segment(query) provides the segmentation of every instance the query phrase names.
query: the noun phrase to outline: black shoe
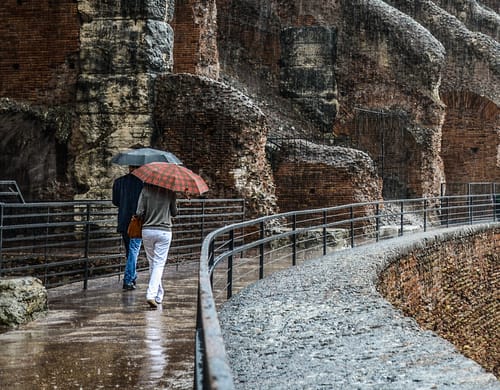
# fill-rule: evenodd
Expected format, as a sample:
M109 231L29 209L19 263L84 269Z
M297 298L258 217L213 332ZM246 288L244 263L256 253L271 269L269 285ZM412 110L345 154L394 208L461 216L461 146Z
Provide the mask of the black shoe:
M136 286L132 283L130 284L123 284L123 290L135 290L136 288Z
M151 308L153 309L157 309L158 305L154 299L148 299L147 302L150 307Z

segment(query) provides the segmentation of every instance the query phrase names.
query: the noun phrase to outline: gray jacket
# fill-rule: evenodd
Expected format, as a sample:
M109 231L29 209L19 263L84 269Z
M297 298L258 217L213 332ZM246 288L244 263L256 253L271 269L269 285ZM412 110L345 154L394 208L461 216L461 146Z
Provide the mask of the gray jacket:
M176 202L176 193L159 187L149 185L145 185L139 197L136 214L142 216L144 222L143 225L143 229L153 229L171 231L172 225L172 217L176 216L178 212Z

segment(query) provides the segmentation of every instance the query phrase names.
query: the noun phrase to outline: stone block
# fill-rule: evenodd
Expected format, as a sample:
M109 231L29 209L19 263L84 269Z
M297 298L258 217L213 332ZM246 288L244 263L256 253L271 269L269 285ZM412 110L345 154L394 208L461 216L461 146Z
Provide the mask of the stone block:
M0 279L0 326L9 327L14 327L28 322L34 319L48 310L47 295L47 291L39 279L32 277L25 277L23 278L6 278Z
M297 234L296 243L298 249L305 249L323 245L323 229L320 228L314 229ZM335 228L326 228L326 239L328 248L340 249L348 247L348 242L349 232L347 229ZM292 242L292 235L287 235L271 242L271 248L276 249L286 246L289 246ZM276 235L284 233L288 233L292 231L292 228L278 227L272 228L272 235Z
M158 21L115 20L105 19L82 25L80 40L81 44L80 56L82 72L92 74L113 74L143 72L164 72L171 66L173 45L173 32L171 27L166 23Z
M383 239L388 238L399 236L399 235L401 231L401 226L399 225L383 225L385 226L380 226L379 231L379 238ZM406 233L413 233L423 229L419 226L411 225L403 225L403 234Z
M151 102L153 98L153 88L154 76L150 74L137 74L110 76L105 78L94 75L79 76L79 89L77 98L79 103L78 108L80 112L88 114L95 113L105 113L109 114L114 113L122 115L126 112L131 113L149 113L152 109Z

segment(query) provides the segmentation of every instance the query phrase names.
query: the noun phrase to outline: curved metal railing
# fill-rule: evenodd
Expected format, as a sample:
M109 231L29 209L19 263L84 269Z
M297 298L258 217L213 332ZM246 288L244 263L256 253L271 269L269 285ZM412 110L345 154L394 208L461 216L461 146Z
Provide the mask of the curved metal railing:
M260 218L223 227L212 232L203 241L200 260L195 358L195 389L234 389L234 384L225 349L216 309L235 293L269 273L295 265L302 261L322 256L333 251L376 242L380 240L432 229L496 221L500 220L500 197L487 194L480 195L453 196L374 202L363 203L319 209L290 212Z
M122 275L125 261L123 243L120 234L116 232L117 209L109 200L20 203L0 203L0 277L31 276L39 278L47 288L81 281L85 289L89 280L103 276ZM179 214L175 219L175 241L169 251L169 262L198 261L201 249L201 242L208 233L222 226L244 220L245 208L243 199L178 199ZM138 260L138 269L147 269L148 265L142 250Z

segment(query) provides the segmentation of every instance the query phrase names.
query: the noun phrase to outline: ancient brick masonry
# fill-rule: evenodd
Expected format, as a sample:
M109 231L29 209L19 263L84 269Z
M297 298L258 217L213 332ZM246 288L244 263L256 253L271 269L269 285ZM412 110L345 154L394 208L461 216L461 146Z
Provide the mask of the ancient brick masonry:
M242 197L248 201L247 217L252 217L270 214L276 211L276 201L270 167L265 156L265 145L268 129L265 116L249 97L225 84L208 78L185 74L167 75L157 80L157 103L155 113L157 132L153 137L153 143L159 147L174 152L185 164L207 180L210 190L207 196L215 198L227 198Z
M498 338L500 327L499 267L500 261L500 228L468 235L445 242L432 242L409 253L391 265L380 275L379 291L393 304L417 320L422 327L432 330L453 343L465 355L475 360L498 377L500 376L500 346Z
M56 2L44 1L37 2L12 0L4 0L0 9L0 78L0 97L8 97L21 101L27 101L37 104L61 104L74 102L78 72L79 44L79 31L80 27L77 11L77 3L72 0L61 0Z
M321 208L321 207L379 200L382 198L381 187L373 162L366 153L352 149L318 145L302 141L289 145L282 145L273 167L277 198L281 210L295 210Z
M172 21L172 27L175 32L174 37L174 44L173 55L174 59L173 70L174 73L190 73L209 77L216 80L219 78L219 58L217 44L217 9L215 0L202 1L196 0L176 2L174 18Z

